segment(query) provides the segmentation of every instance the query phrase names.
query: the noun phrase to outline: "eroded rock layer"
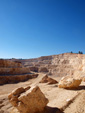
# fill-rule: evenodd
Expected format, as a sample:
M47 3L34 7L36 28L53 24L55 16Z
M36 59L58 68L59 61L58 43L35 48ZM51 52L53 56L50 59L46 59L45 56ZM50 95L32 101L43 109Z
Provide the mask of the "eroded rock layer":
M10 84L14 83L23 82L33 78L35 78L39 75L37 74L27 74L25 75L19 75L5 76L0 76L0 85L6 84Z
M31 73L29 68L28 67L24 67L21 62L17 61L3 60L2 58L0 61L0 85L11 83L13 83L22 82L27 80L38 76L38 74L35 74Z
M44 56L39 58L31 59L18 59L4 60L0 60L0 75L14 75L29 74L31 72L47 73L49 75L55 75L61 77L68 75L70 75L74 76L74 78L80 77L84 82L85 80L85 55L81 54L67 53L63 53L65 54L56 55L48 56Z
M41 70L38 72L48 72L46 73L54 75L58 76L62 76L60 77L68 75L75 75L73 76L77 75L80 76L78 75L82 75L82 77L85 77L84 74L85 76L85 55L81 54L69 53L66 53L62 54L49 56L45 56L38 58L33 59L19 60L20 61L21 61L24 66L29 67L34 66L38 68L38 70Z

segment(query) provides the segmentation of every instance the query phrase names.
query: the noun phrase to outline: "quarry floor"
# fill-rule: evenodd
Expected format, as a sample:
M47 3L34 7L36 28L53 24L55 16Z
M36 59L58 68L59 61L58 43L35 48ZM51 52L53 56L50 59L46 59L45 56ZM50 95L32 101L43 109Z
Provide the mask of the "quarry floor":
M49 85L46 83L39 83L42 78L45 75L43 74L39 74L39 76L37 78L31 79L25 82L21 82L16 84L11 84L1 85L0 88L0 113L10 113L13 108L9 102L7 96L8 98L8 94L12 92L12 90L14 90L16 88L20 87L33 86L37 85L39 86L41 90L49 100L48 106L54 108L58 108L62 110L63 112L64 113L85 113L85 82L82 82L80 86L79 85L78 89L74 90L69 90L61 88L60 87L59 89L57 84ZM52 78L56 79L58 81L62 78L60 77L56 77L52 76ZM53 111L52 113L54 113ZM56 111L55 113L57 113Z

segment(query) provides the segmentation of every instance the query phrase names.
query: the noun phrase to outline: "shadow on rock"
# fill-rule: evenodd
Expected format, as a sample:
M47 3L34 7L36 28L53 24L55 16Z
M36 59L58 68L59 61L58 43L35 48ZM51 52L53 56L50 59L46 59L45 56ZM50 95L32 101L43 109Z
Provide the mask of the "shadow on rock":
M39 112L34 112L35 113L65 113L63 112L59 109L55 107L52 107L46 106L44 110L45 111ZM21 113L15 108L14 107L10 113ZM26 113L25 111L24 113ZM29 111L28 113L30 113ZM1 113L1 112L0 111L0 113ZM33 113L33 112L32 112L32 113Z
M81 86L80 86L75 90L85 90L85 86L83 85Z
M61 110L55 107L52 107L46 106L43 112L40 113L63 113Z
M63 89L70 90L76 90L74 91L79 90L85 90L85 86L83 85L81 86L76 87L78 88L65 88Z

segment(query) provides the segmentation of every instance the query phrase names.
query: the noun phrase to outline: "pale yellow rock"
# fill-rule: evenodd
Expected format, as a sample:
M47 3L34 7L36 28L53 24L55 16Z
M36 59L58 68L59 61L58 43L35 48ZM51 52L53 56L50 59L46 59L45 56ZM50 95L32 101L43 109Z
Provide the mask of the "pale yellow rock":
M25 89L22 87L18 88L15 88L17 89L13 90L11 94L9 94L8 98L11 99L13 95L14 96L18 96L22 93L25 92Z
M41 83L55 84L58 83L56 80L51 78L46 75L45 75L40 82Z
M60 81L58 85L59 88L66 88L71 89L72 88L76 88L80 85L82 80L80 79L74 79L73 77L67 76L65 77L63 77Z
M20 92L20 94L18 89L12 92L8 97L12 105L17 108L17 110L21 113L37 113L43 111L46 106L48 102L48 100L41 91L39 87L37 86L33 87L28 90L25 90L25 92ZM15 92L18 91L18 93ZM21 87L20 89L22 89ZM25 87L24 89L26 89Z
M25 92L25 90L22 86L21 88L18 88L12 91L11 95L10 93L8 97L10 101L13 106L17 106L18 104L18 97L19 97L21 93Z

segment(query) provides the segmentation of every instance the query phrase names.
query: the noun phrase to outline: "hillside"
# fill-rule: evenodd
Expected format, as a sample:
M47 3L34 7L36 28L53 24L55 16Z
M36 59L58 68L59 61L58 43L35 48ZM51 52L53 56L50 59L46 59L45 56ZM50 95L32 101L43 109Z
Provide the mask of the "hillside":
M50 74L58 76L74 75L76 74L74 73L78 73L84 75L85 69L85 55L83 54L67 53L62 54L49 56L43 56L38 58L30 59L24 59L20 60L16 59L12 59L15 61L19 61L26 67L30 67L34 66L39 68L44 67L45 67L49 70L49 74Z
M46 109L47 111L41 113L81 113L85 113L85 55L81 54L65 53L64 54L48 56L45 56L33 59L14 59L4 60L0 60L0 113L22 113L17 111L16 107L13 107L10 103L8 99L8 97L9 93L13 92L16 88L23 87L25 88L30 86L31 87L38 86L49 101ZM76 89L66 89L58 87L60 80L63 77L67 78L66 77L70 80L79 79L82 81ZM31 92L27 89L26 88L27 92L25 93L26 92L22 93L25 94L28 92ZM15 94L15 98L13 101L15 102L17 96ZM47 79L46 81L47 74L48 75L49 75ZM70 77L72 78L73 76L73 79L69 79ZM34 109L30 107L30 110ZM43 80L41 79L44 77L45 77ZM49 83L46 82L50 81L49 82ZM23 107L20 108L23 109Z

